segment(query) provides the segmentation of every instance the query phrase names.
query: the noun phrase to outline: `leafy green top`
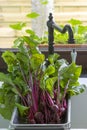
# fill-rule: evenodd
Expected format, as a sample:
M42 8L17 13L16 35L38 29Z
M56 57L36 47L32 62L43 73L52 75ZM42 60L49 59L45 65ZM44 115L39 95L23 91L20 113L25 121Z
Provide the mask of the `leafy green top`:
M28 95L32 95L33 91L34 91L34 95L37 95L35 91L33 89L33 87L37 86L39 88L44 92L45 91L47 91L53 99L54 93L54 88L56 88L58 93L58 97L59 102L63 100L64 97L65 99L66 94L69 94L70 96L79 94L84 91L85 87L85 85L80 85L78 81L79 75L80 77L82 67L77 65L73 62L70 64L64 59L60 59L58 54L54 53L53 55L49 55L48 58L48 66L46 66L46 62L45 55L41 53L38 47L36 46L38 45L36 40L32 39L32 38L27 36L23 36L15 40L15 47L19 48L18 49L18 52L15 54L12 52L8 50L3 53L2 56L7 65L8 70L8 74L0 73L0 81L3 81L2 87L0 89L0 114L5 118L10 119L13 109L15 105L18 107L21 114L22 115L23 115L25 110L26 112L29 108L30 101L29 103L30 96ZM22 104L17 103L17 99L18 95L22 100ZM37 109L36 104L34 104L35 108L36 109ZM24 43L28 44L28 48L25 44ZM27 94L28 96L29 97L25 98ZM36 98L37 99L32 99L34 100L38 99Z

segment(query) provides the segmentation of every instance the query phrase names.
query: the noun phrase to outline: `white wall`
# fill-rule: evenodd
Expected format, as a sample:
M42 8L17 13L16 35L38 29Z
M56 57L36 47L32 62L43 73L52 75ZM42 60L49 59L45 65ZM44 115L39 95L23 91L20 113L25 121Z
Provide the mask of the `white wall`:
M8 128L9 124L9 121L4 119L0 116L0 128Z
M72 97L71 102L72 105L71 110L71 117L72 127L75 128L86 128L87 130L87 89L86 92L83 93L77 96Z

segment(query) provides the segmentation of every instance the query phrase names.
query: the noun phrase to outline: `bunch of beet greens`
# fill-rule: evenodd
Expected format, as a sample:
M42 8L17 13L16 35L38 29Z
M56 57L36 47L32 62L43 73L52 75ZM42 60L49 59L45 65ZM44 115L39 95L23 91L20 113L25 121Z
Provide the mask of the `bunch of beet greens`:
M23 37L17 39L15 42L18 52L14 53L8 50L3 53L2 56L7 65L8 73L5 74L1 72L0 75L0 81L3 81L2 87L0 89L0 104L4 106L0 108L0 114L2 114L5 118L10 119L14 107L15 105L18 109L21 117L25 117L27 119L27 123L47 124L52 123L50 124L60 123L62 118L64 115L67 109L67 94L70 98L70 96L76 95L82 92L83 92L85 86L84 85L80 85L78 81L79 75L80 77L82 67L77 65L73 62L70 64L64 59L60 59L59 55L55 53L51 55L48 56L48 58L45 58L45 55L41 53L37 47L37 42L31 39L27 36L23 36ZM19 102L15 99L19 96ZM27 43L29 47L28 47L23 43ZM50 63L47 66L46 62Z

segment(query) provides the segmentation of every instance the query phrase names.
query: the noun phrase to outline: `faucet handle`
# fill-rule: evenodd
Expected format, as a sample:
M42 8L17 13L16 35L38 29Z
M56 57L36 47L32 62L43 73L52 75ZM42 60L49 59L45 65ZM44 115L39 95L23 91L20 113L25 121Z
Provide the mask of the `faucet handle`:
M77 53L75 49L74 48L71 52L71 56L72 62L76 63Z
M53 19L52 13L49 13L49 21L52 21Z

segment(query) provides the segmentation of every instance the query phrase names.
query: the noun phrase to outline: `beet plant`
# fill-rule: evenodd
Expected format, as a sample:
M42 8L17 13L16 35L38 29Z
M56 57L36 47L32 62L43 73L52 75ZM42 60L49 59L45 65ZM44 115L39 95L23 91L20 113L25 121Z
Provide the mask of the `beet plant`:
M20 117L20 122L24 121L25 123L34 124L57 124L61 122L62 118L66 112L67 110L67 98L71 97L71 96L80 94L81 93L85 90L85 86L83 83L82 85L78 82L78 78L79 78L81 74L82 66L78 65L77 66L75 62L69 63L65 60L67 59L60 59L60 58L59 54L55 53L50 55L49 54L47 58L43 52L42 54L38 47L38 40L37 36L35 36L33 32L29 30L26 31L32 35L28 36L22 36L16 39L15 42L15 47L19 50L15 53L9 50L6 50L2 55L3 60L4 60L7 65L7 73L0 73L0 81L2 81L2 85L0 88L0 113L4 118L9 119L11 118L14 107L17 107Z

